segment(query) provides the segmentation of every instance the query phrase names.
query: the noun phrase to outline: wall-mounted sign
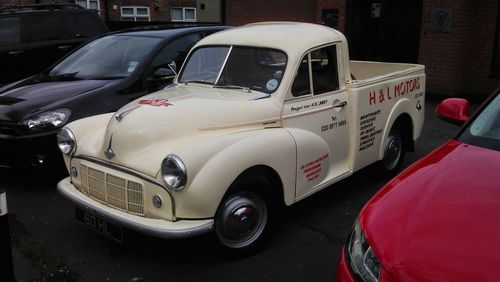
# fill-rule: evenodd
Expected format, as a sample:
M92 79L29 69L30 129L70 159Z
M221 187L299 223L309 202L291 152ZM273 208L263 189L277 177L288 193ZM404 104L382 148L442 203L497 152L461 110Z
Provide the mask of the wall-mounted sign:
M451 32L452 30L453 14L453 9L451 8L432 8L431 11L430 27L430 31L435 32Z
M7 211L7 206L6 193L4 191L0 191L0 216L3 216L7 214L8 210Z
M381 10L382 4L380 3L372 3L371 17L374 18L379 18L381 14Z

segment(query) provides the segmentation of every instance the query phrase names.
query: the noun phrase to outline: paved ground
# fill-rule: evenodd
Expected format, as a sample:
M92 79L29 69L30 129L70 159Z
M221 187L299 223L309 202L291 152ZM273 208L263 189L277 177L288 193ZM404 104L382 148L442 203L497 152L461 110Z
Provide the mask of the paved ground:
M161 240L133 234L122 244L115 243L79 225L74 219L74 207L56 192L55 181L43 176L22 175L18 172L2 171L0 183L7 191L16 278L21 281L233 281L333 281L341 247L361 207L386 182L376 177L373 168L369 167L342 181L286 209L283 218L275 226L271 237L258 253L245 257L233 257L220 253L210 235L188 240ZM454 135L458 128L439 120L433 115L437 102L426 102L426 120L423 133L416 146L416 152L407 154L405 165L409 165Z

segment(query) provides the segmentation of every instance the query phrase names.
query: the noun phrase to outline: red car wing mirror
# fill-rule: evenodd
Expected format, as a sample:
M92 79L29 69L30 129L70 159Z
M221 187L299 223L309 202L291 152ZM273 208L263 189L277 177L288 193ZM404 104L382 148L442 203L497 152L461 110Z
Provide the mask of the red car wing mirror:
M440 103L436 109L436 113L439 118L445 121L452 123L456 125L461 125L469 119L469 103L466 99L456 98L449 98L444 100Z

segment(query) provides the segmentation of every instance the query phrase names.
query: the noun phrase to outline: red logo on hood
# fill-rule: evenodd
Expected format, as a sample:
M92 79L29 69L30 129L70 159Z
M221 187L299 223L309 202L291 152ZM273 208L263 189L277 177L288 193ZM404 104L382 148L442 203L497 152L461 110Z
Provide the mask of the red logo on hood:
M144 100L139 100L139 104L142 105L148 105L157 107L166 106L164 107L172 106L172 104L166 99L158 99L154 100L148 99L142 99Z

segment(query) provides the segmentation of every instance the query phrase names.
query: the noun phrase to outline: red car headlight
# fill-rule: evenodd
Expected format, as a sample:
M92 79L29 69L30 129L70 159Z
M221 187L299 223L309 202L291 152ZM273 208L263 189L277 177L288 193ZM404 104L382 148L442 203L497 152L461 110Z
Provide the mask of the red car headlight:
M361 229L359 222L356 223L347 241L346 250L347 253L346 258L352 272L360 281L379 281L380 269L380 263L372 249L368 243Z

